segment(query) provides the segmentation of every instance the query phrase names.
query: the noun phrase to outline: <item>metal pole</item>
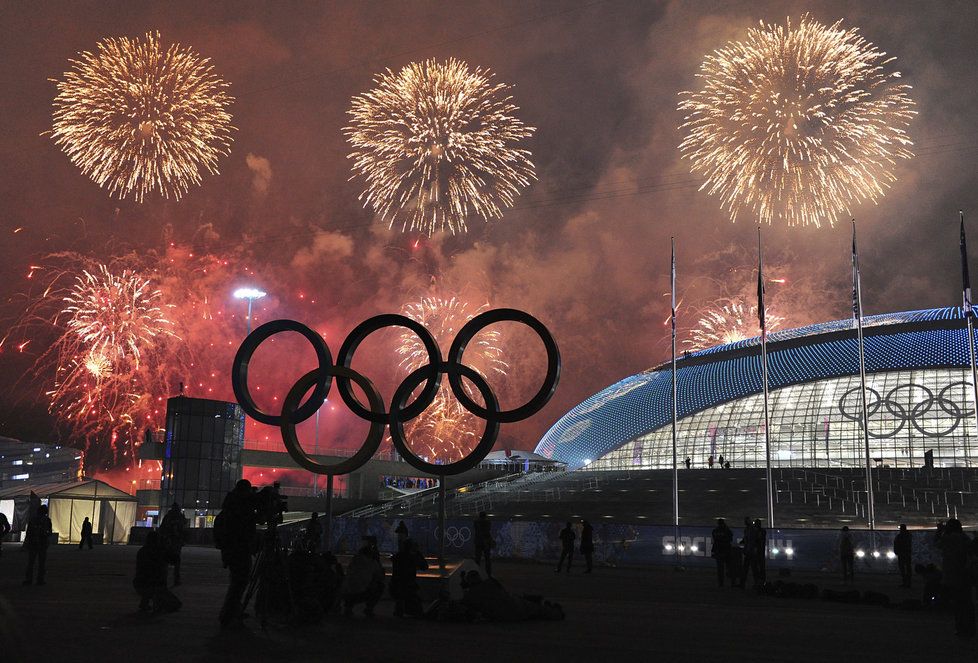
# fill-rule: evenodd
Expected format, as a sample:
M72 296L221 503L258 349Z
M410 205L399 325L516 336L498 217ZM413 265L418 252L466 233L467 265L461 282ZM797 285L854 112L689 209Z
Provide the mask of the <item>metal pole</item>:
M439 476L439 493L438 534L438 550L440 577L445 578L445 557L444 553L445 533L446 494L445 476Z
M253 299L249 297L247 300L248 301L247 318L247 331L246 336L251 334L252 307Z
M673 481L672 489L674 532L674 549L677 565L679 562L679 521L678 488L677 428L678 410L677 406L678 392L677 385L676 330L676 281L675 258L675 240L671 238L672 251L671 256L671 346L672 412L672 459Z
M318 444L319 422L321 405L319 409L316 410L315 421L314 450L314 454L318 455ZM313 486L312 497L315 499L318 488L318 478L319 474L316 473L312 473L313 477Z
M773 488L770 453L769 408L768 385L768 370L766 340L766 323L761 326L761 353L763 396L765 441L767 515L768 527L773 529L775 525L774 517ZM763 291L762 254L760 232L758 227L758 274L760 299L759 306L763 307Z
M333 514L332 502L333 500L333 488L334 474L327 474L326 514L324 532L327 549L332 550L331 539L331 529Z
M866 394L866 380L864 346L862 319L861 283L858 262L858 255L855 249L855 223L853 220L853 256L854 286L855 290L858 352L861 386L862 419L864 438L866 467L867 509L867 520L871 531L875 531L875 512L872 482L871 457L868 426L868 410Z
M772 474L770 452L769 411L768 382L768 368L766 344L766 330L762 330L761 339L762 350L761 354L764 412L765 442L766 472L767 498L767 517L770 529L775 526L774 515Z
M978 369L976 369L976 356L974 344L973 319L973 314L966 313L967 327L967 336L969 351L974 391L973 389L976 423L976 435L978 435ZM965 438L965 459L966 465L970 466L970 452L967 435Z

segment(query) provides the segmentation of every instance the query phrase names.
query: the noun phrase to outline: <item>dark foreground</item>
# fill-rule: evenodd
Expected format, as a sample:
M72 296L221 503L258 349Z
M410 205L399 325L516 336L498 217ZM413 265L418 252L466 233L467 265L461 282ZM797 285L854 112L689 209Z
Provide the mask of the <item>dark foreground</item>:
M110 661L323 660L348 661L612 661L807 661L846 662L975 661L976 642L955 639L951 616L902 611L874 606L827 603L819 600L781 599L715 587L715 575L699 569L680 573L664 567L648 569L596 569L594 575L554 575L551 565L499 562L496 574L511 591L540 594L563 605L568 618L562 622L444 624L392 617L393 605L385 596L375 619L330 617L319 626L230 633L218 630L216 618L227 582L215 549L187 547L184 551L184 585L175 590L185 604L179 613L149 617L139 614L131 583L136 547L100 547L90 551L62 545L50 549L47 586L21 587L26 558L16 545L6 544L0 563L0 596L20 623L29 661ZM898 589L896 576L857 577L856 588L885 592L894 600L919 596L919 585L911 590ZM835 577L808 573L790 580L841 589ZM12 661L5 643L0 643L0 661Z

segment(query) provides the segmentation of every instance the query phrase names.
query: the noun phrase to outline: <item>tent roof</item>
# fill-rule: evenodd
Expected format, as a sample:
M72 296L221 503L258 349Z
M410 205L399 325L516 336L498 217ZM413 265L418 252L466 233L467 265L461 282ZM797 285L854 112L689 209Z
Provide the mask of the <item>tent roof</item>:
M137 501L137 498L104 482L93 479L86 479L81 481L58 483L34 484L25 483L8 488L0 489L0 498L10 499L20 497L27 497L33 491L39 498L61 498L100 499L105 498L124 501Z

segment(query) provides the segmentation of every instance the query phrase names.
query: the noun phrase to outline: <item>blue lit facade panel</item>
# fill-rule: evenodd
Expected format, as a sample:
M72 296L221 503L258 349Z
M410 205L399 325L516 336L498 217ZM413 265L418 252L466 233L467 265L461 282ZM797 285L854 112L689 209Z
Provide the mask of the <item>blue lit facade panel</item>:
M667 364L653 370L630 376L590 397L561 418L542 438L535 452L567 463L572 468L579 467L671 422L671 373ZM865 319L865 355L867 374L941 367L966 367L969 359L962 311L958 307L872 316ZM770 334L768 343L769 385L772 391L789 386L858 374L858 346L852 320L842 320ZM684 356L677 364L678 412L680 419L710 408L762 392L759 339L750 339Z

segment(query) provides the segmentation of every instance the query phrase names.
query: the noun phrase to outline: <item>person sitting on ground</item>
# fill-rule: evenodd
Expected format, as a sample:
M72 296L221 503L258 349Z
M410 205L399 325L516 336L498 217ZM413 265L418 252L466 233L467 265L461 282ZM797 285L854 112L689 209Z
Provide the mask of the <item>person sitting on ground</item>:
M423 612L417 580L417 572L427 570L428 564L417 545L411 538L404 540L399 549L392 557L392 573L390 585L390 593L395 602L394 616L398 617L409 616L420 616Z
M490 621L505 622L515 622L533 620L564 620L564 612L560 605L536 597L536 600L511 594L494 578L482 579L478 571L467 572L463 579L463 594L462 604L476 617L481 617Z
M339 603L341 589L343 585L345 574L342 564L338 560L331 552L323 552L321 558L323 567L320 588L320 602L325 614L331 614Z
M181 607L181 603L178 598L169 591L166 586L167 570L166 554L157 531L150 531L147 535L145 543L137 552L136 563L136 572L133 581L133 586L140 597L139 611L165 612L173 612Z
M159 530L161 546L163 550L168 564L174 565L174 579L173 586L179 586L181 582L181 555L186 536L187 520L178 503L174 502L162 519Z
M915 564L915 572L923 578L924 585L922 597L922 603L925 608L942 610L947 607L947 603L944 593L942 582L943 577L941 572L933 563L925 565L921 564Z
M364 546L351 558L345 578L342 592L345 616L352 617L354 607L361 602L365 604L364 613L365 617L373 617L373 610L383 594L385 573L380 561L376 538L372 536L366 536Z

